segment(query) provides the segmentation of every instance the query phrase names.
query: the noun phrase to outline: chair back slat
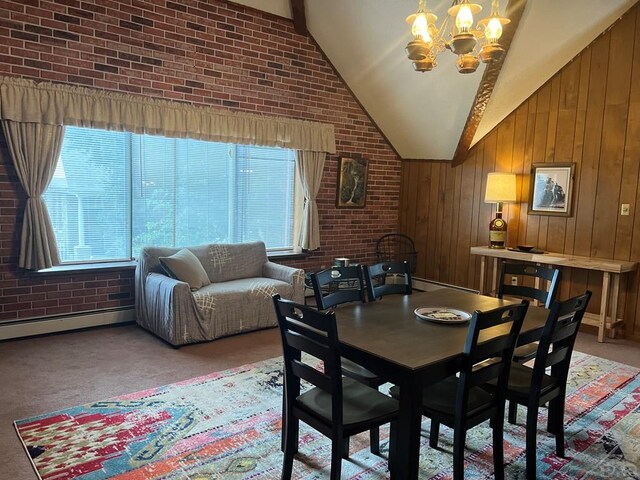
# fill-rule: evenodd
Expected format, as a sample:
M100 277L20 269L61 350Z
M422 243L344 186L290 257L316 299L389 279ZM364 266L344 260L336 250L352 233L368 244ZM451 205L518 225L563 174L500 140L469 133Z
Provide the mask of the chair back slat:
M328 309L340 304L355 301L365 302L366 298L362 270L361 266L349 266L347 267L334 267L310 274L311 281L317 306L321 310Z
M501 335L489 341L481 343L477 343L474 349L469 354L469 361L474 364L475 364L493 356L501 352L506 348L508 348L509 344L512 340L509 335Z
M468 388L472 388L476 386L483 385L494 379L499 378L505 366L501 359L497 359L496 363L492 363L484 362L473 369L473 374L467 379L468 385L467 383Z
M333 393L334 387L330 377L316 369L300 361L294 360L291 365L292 371L294 375L329 393Z
M537 300L543 304L545 308L549 308L556 297L561 277L561 270L552 267L537 265L529 263L501 261L500 280L498 287L498 298L503 298L504 295L512 296ZM549 288L538 288L522 285L511 285L509 277L514 275L543 280L549 282Z
M475 311L471 319L465 344L456 401L456 413L461 415L466 409L470 389L477 386L493 380L497 383L496 395L490 408L503 406L511 360L515 346L529 303L524 299L521 304L504 306L485 312ZM484 339L480 344L479 338Z
M412 283L411 266L407 261L397 262L388 261L370 265L364 265L364 276L366 280L369 301L373 301L389 294L412 294ZM388 281L394 276L393 282ZM397 282L398 278L403 281Z
M545 368L551 367L560 363L566 360L569 353L569 349L567 346L563 346L563 347L548 353L545 363Z
M576 334L579 325L574 320L572 322L562 327L557 327L553 334L551 343L554 344L559 342Z
M533 299L537 300L544 305L546 304L548 296L548 292L543 290L538 289L533 287L522 285L503 285L501 291L502 296L512 296L520 298L526 298Z
M296 332L288 331L284 333L286 334L288 345L297 350L303 351L323 361L330 361L331 352L327 345L319 343L314 339L309 337L304 336L304 334L299 334Z
M565 385L573 349L579 328L591 296L591 292L587 290L583 295L577 296L561 302L555 301L550 309L539 343L532 372L532 391L540 391L546 368L552 366L551 374L556 380L558 386Z
M323 330L323 326L314 325L314 321L316 321L319 319L309 319L307 324L300 323L296 319L292 318L285 317L285 320L287 323L288 330L299 333L313 339L322 344L326 341L327 334Z

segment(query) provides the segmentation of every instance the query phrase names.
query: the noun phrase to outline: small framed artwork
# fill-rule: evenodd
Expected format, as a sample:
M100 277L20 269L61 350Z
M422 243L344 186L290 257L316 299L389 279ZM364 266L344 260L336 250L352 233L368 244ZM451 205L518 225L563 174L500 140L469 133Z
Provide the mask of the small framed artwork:
M364 208L366 204L366 190L367 184L368 160L341 157L339 160L338 173L338 181L336 197L336 208Z
M533 163L531 178L528 213L531 214L557 216L571 216L572 194L575 163Z

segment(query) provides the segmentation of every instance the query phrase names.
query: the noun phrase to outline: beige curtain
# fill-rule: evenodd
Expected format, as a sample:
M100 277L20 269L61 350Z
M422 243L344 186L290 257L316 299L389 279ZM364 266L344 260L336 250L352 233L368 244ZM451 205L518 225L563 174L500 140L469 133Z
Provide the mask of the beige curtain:
M301 248L312 250L319 248L319 225L315 198L319 189L325 154L336 152L334 125L307 121L258 115L153 99L146 97L45 82L39 83L29 79L0 76L0 117L20 179L29 197L24 219L19 266L30 269L47 268L60 263L50 219L41 197L52 177L60 150L64 125L94 128L232 143L283 147L301 151L297 159L304 196L304 205L297 205L303 214L298 237Z
M51 267L60 263L60 259L53 230L46 206L41 196L52 179L60 152L65 127L58 125L45 125L37 123L25 123L2 120L2 125L7 144L20 181L28 196L24 213L18 267L35 270Z
M320 188L323 172L326 154L324 152L306 151L296 151L296 163L300 176L301 185L303 190L304 201L302 221L300 226L301 230L298 236L299 240L299 246L306 250L317 250L320 246L320 235L319 220L316 202L316 198Z
M81 87L48 83L37 83L32 80L12 77L0 77L0 118L19 122L88 127L168 136L178 138L191 138L212 141L282 147L300 150L335 153L335 138L333 125L278 117L271 117L154 99L147 97L116 93Z

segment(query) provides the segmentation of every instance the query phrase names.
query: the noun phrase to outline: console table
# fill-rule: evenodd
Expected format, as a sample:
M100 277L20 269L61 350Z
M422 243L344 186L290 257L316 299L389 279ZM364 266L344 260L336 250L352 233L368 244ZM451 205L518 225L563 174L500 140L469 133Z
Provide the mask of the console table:
M593 270L603 272L601 304L599 315L586 313L583 319L583 323L598 327L598 342L605 342L605 332L613 339L615 335L615 328L623 324L623 320L617 318L617 311L620 282L620 274L633 271L638 267L636 262L569 255L551 252L542 254L514 251L506 249L495 249L484 246L477 246L470 249L470 254L480 256L481 262L479 291L484 294L485 288L485 275L488 257L494 257L492 277L492 291L497 292L497 280L499 259L504 259L563 267Z

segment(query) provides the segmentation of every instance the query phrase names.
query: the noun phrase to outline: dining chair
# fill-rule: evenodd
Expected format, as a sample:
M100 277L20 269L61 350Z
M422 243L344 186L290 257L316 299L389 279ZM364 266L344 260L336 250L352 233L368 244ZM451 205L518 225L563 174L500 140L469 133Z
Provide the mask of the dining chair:
M439 428L441 423L450 427L454 430L453 449L453 480L460 480L464 478L464 449L467 430L489 419L493 432L493 448L494 474L496 479L504 479L503 428L506 390L513 351L528 307L528 300L523 300L521 304L509 305L483 312L475 311L470 321L458 375L453 375L442 381L424 388L422 402L422 414L431 419L429 444L433 449L438 447ZM480 387L490 380L495 380L497 387L491 393ZM494 334L487 339L487 330L495 327L500 328L503 333ZM399 397L399 388L395 386L389 390L394 399Z
M369 301L374 301L388 294L412 294L412 284L411 265L406 261L402 262L383 262L364 266L364 277L365 277Z
M548 266L520 262L502 261L501 264L497 297L502 298L506 296L536 300L542 304L544 308L549 309L556 297L560 283L561 273L559 269ZM514 354L514 362L525 363L535 357L538 345L537 341L516 347ZM527 278L537 283L548 284L548 289L535 286L523 285ZM522 277L523 281L520 285L512 285L510 278L514 276Z
M389 447L390 468L394 468L391 460L394 455L398 401L353 379L341 376L341 361L335 313L331 311L322 312L281 298L276 294L273 299L283 346L285 372L284 381L284 455L282 479L291 479L294 456L298 449L299 422L302 421L331 439L332 445L330 479L340 479L342 457L345 453L346 440L351 436L391 422L391 433ZM300 389L303 380L310 388Z
M364 282L361 265L354 266L340 267L336 266L316 272L311 273L310 276L316 302L317 308L323 310L333 307L340 304L355 301L366 302Z
M366 302L366 296L362 266L355 266L341 267L335 266L315 273L311 273L310 276L318 309L324 310L342 304L354 301ZM376 389L387 381L386 380L360 365L348 359L342 358L342 374L354 379L368 386ZM379 428L373 428L370 432L370 449L373 454L379 455Z
M389 262L399 262L406 261L409 263L411 272L415 273L417 265L417 258L418 254L415 248L415 244L412 238L404 234L395 232L384 235L377 240L376 245L376 263Z
M526 479L532 480L536 479L536 446L538 410L544 404L549 403L547 431L555 436L557 457L564 457L564 417L566 386L574 344L584 314L591 297L591 292L587 290L584 294L561 302L554 302L548 315L539 343L533 368L514 362L511 366L506 394L509 403L509 423L516 423L518 405L527 406L526 433ZM494 384L489 383L490 388L496 388ZM550 367L550 373L545 372Z

